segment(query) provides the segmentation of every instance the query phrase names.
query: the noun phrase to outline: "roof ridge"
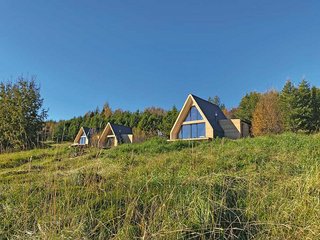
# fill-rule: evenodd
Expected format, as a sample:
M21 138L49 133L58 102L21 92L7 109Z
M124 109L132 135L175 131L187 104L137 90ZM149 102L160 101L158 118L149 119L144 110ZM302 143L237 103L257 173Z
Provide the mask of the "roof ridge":
M211 102L202 98L197 96L193 94L190 94L192 97L197 98L201 100L211 104L220 108L218 105Z
M210 124L213 128L217 136L223 137L224 133L222 128L219 123L218 120L223 119L227 119L225 115L219 106L201 98L191 94L191 96L197 104L203 113Z

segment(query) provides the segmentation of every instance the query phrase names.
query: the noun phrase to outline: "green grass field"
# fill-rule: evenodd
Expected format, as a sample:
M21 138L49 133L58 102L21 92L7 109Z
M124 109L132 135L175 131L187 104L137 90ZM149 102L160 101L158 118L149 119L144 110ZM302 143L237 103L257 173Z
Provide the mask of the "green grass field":
M234 141L222 139L200 143L178 142L170 143L160 139L154 139L141 144L123 145L110 150L86 149L82 152L64 145L54 145L49 148L0 155L0 239L320 239L320 135L310 135L282 134L284 135L264 137Z

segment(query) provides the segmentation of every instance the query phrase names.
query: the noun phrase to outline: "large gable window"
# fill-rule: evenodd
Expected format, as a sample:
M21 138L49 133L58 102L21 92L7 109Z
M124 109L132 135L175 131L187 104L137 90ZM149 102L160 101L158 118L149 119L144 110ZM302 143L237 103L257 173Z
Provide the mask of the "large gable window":
M204 138L205 136L205 123L198 123L196 124L188 124L182 125L180 130L179 133L179 139L183 139L198 138Z
M192 121L203 120L203 119L200 113L196 107L194 106L192 106L189 111L180 129L178 137L180 139L202 138L206 137L205 136L205 123L201 122L202 123L189 124L185 124Z
M184 121L186 122L188 121L203 120L202 116L201 115L195 106L192 106L189 111L187 116L186 117Z

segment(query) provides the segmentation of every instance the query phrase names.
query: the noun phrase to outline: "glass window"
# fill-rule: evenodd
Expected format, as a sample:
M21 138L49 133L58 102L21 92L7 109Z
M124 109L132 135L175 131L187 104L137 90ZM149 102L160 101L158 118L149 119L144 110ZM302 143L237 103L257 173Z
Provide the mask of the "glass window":
M192 120L202 120L202 117L200 113L194 105L191 110L192 116L193 116Z
M198 136L197 131L198 133L197 129L197 125L199 124L193 124L191 125L192 133L192 138L197 138Z
M196 107L192 106L194 107L191 107L190 112L190 117L191 121L196 120L198 120L198 109L197 111Z
M182 128L182 138L184 139L191 138L191 125L183 125Z
M191 116L190 111L189 111L185 119L185 121L191 121Z
M197 124L197 135L199 138L204 137L205 137L205 123L199 123L201 124Z
M86 137L84 136L83 135L80 139L80 144L86 144Z
M205 136L205 123L201 123L197 124L192 124L182 125L180 130L178 138L180 139L197 138L204 138Z
M202 116L201 115L195 106L193 106L190 108L190 112L189 110L187 117L186 115L185 121L191 121L198 120L202 120Z

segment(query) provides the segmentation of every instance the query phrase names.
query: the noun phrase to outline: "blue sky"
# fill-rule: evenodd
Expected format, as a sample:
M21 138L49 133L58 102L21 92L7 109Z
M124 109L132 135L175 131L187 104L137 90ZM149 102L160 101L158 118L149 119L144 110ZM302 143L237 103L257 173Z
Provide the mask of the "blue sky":
M312 85L320 86L320 1L313 0L307 1L285 0L279 1L253 0L213 1L185 0L105 1L33 0L29 1L1 0L0 5L0 80L14 79L19 75L36 75L51 119L69 119L101 106L108 101L113 109L136 110L151 106L159 106L167 109L175 105L180 108L188 93L193 93L203 98L218 95L229 108L237 105L244 94L251 91L264 91L272 88L280 89L289 77L297 84L304 76Z

